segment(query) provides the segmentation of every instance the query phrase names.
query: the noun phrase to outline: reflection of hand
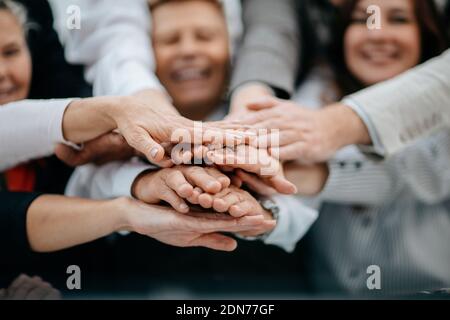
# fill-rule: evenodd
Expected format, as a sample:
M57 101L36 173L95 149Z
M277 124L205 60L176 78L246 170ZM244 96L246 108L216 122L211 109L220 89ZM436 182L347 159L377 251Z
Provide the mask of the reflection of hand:
M269 195L277 192L285 194L291 194L296 193L296 189L294 185L285 178L283 172L283 168L279 161L270 155L266 149L258 149L252 146L246 145L240 145L233 149L225 148L213 150L207 153L208 159L220 167L239 169L238 171L244 171L255 174L263 180L267 186L263 193L257 192L265 195Z
M127 218L124 226L126 230L134 231L140 234L148 236L166 244L182 247L205 247L216 250L231 251L235 249L237 244L235 240L217 232L244 232L249 230L253 230L264 225L264 220L263 216L248 216L240 218L235 218L228 215L209 213L195 213L181 214L170 208L158 206L147 205L139 201L126 198L122 198L121 210L127 213Z
M176 210L183 213L189 212L189 208L184 200L186 200L193 204L198 204L198 197L204 192L214 194L219 192L230 185L230 179L225 175L216 169L211 167L187 166L180 165L172 168L163 169L156 171L144 172L135 180L132 193L138 199L149 204L157 204L163 201L167 202Z
M325 162L332 157L336 151L348 144L365 144L370 143L365 125L352 109L343 105L334 105L318 110L313 110L298 106L294 103L274 98L266 98L248 105L248 108L256 112L244 116L239 120L232 122L235 124L250 125L257 129L279 129L279 146L269 149L269 153L283 161L296 160L307 163ZM270 138L266 137L259 138L270 142Z
M130 147L123 137L119 134L115 133L109 133L84 144L83 148L80 151L63 144L56 145L55 152L56 156L62 161L68 165L74 167L84 165L89 163L93 163L97 165L102 165L109 162L116 161L124 161L129 159L136 155L136 151Z
M17 278L13 281L9 288L0 290L0 300L4 299L5 300L57 300L61 299L61 295L59 291L53 288L49 283L45 282L39 277L30 277L22 274Z

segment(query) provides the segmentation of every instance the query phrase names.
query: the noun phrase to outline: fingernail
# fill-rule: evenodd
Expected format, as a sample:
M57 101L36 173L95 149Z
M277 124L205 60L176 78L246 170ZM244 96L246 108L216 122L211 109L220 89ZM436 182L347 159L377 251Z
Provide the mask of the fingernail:
M181 204L180 207L181 210L184 211L188 209L188 206L185 204Z
M151 153L150 151L152 157L155 158L157 156L159 149L156 147L154 147L151 151Z
M210 182L208 183L207 184L208 189L212 189L215 188L220 184L221 187L221 183L217 182Z

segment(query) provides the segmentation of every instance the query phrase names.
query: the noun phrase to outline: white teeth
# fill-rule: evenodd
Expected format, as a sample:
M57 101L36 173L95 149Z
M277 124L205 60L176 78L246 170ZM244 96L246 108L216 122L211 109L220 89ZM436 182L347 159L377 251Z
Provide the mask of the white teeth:
M392 52L387 52L374 51L370 52L366 52L366 57L370 60L377 63L377 62L380 63L392 60L395 56L396 55Z
M205 77L205 73L203 70L199 69L184 69L186 70L182 70L175 73L175 77L178 81L182 81L199 80L204 78Z

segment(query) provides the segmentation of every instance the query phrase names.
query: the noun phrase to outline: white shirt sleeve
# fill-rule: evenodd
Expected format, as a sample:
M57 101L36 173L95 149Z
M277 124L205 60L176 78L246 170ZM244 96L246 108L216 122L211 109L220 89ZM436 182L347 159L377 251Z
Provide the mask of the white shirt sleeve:
M110 199L124 196L131 197L131 189L136 177L144 171L156 168L155 166L147 165L136 158L127 162L112 162L102 166L98 166L91 164L85 165L77 168L72 175L66 187L65 195L73 197L81 197L95 199Z
M57 99L53 100L24 100L15 102L0 106L0 172L24 162L34 159L41 158L52 154L56 143L66 143L63 136L62 127L62 122L64 113L67 107L73 99Z
M150 30L151 22L146 0L50 0L55 18L55 26L65 47L66 59L72 63L85 65L85 79L92 84L95 96L108 95L126 95L135 93L141 90L151 88L164 90L154 73L155 63L150 38ZM73 19L73 12L69 9L76 5L80 11L80 29L70 28L67 24Z
M315 204L307 205L301 198L296 196L277 195L272 197L272 199L280 209L276 227L275 228L264 241L264 243L278 246L288 252L292 252L295 250L297 243L307 232L318 217L318 211Z

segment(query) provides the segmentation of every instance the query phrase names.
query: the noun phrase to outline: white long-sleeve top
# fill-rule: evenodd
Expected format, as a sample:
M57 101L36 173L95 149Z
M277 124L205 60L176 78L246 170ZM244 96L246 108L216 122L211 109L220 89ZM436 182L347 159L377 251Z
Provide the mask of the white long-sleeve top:
M65 48L66 59L72 63L85 65L85 79L92 84L95 96L110 95L126 95L150 88L164 90L154 73L155 69L155 61L150 39L151 23L151 18L146 0L50 0L55 18L55 27ZM242 34L242 28L241 9L239 0L224 0L224 7L229 29L230 39L233 48ZM80 9L80 29L68 28L67 24L75 17L70 9L76 6Z
M62 129L62 123L64 112L73 99L56 99L52 100L24 100L15 102L0 106L0 172L15 166L26 161L52 155L56 143L67 143L64 139Z

